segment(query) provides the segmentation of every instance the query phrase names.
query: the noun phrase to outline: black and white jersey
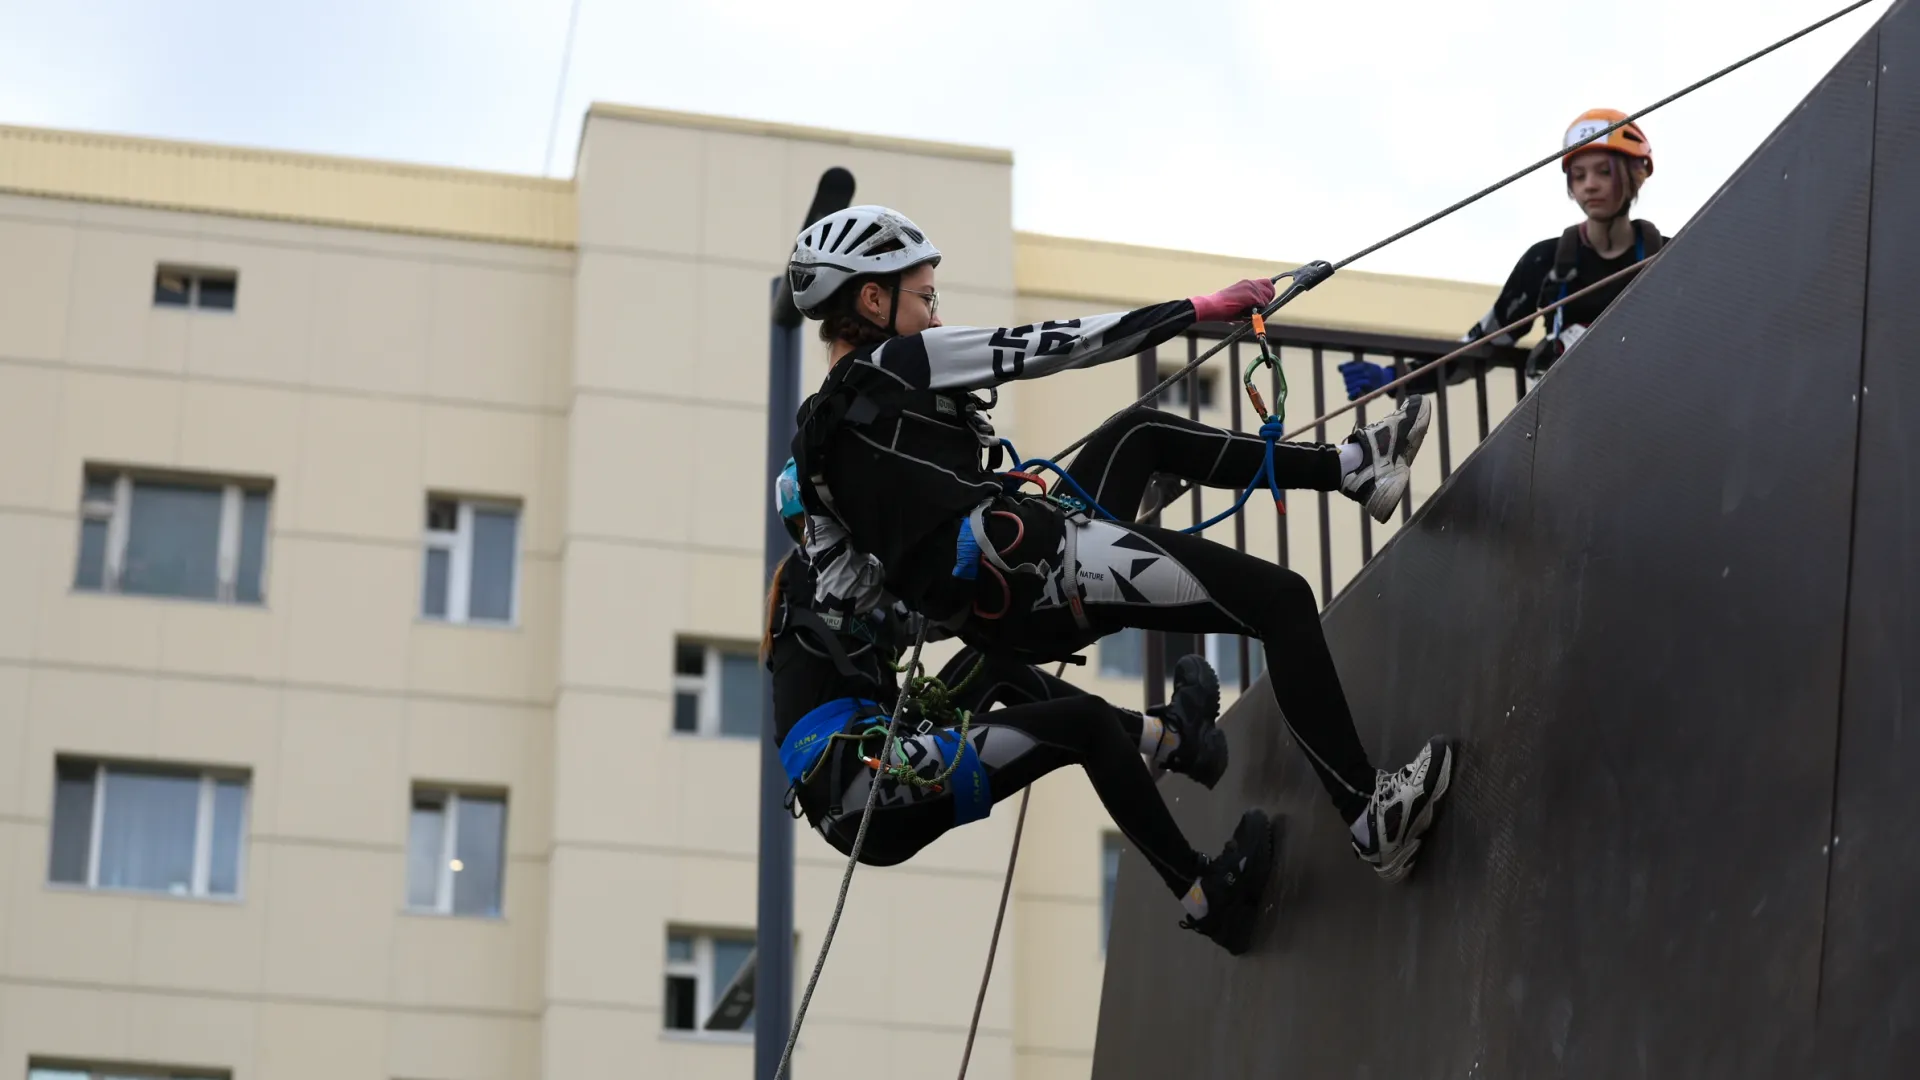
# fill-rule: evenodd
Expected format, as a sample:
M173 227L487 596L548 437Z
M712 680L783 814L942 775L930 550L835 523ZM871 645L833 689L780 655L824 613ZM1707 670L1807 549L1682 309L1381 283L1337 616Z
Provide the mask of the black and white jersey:
M808 460L808 445L819 468L804 464L800 481L817 496L809 504L806 551L817 572L817 602L822 610L863 613L889 591L912 602L918 595L926 569L904 570L906 555L943 525L951 526L978 503L1002 491L1000 479L986 467L984 454L997 443L985 413L989 403L972 394L1009 382L1108 363L1165 342L1195 323L1192 302L1182 299L1129 311L1010 327L938 327L857 350L836 364L822 387L801 409L801 433L796 439L796 461ZM838 393L843 404L837 409L819 407Z

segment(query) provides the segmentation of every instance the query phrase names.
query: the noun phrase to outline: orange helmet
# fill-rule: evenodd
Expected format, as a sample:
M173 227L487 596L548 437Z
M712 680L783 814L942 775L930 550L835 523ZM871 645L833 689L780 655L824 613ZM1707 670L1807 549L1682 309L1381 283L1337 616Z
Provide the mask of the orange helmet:
M1653 155L1649 141L1637 123L1628 123L1616 128L1601 138L1578 146L1578 150L1571 149L1605 129L1626 119L1627 114L1614 109L1598 108L1583 112L1566 131L1562 147L1569 148L1562 158L1563 172L1567 170L1574 154L1591 150L1606 150L1645 160L1647 176L1653 173Z

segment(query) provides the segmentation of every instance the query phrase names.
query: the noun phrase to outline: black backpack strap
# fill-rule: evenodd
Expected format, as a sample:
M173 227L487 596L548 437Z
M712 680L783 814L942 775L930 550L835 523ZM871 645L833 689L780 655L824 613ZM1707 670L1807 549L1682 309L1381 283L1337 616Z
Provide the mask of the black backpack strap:
M1577 267L1580 246L1582 242L1581 235L1582 224L1575 224L1564 231L1556 244L1553 268L1548 280L1556 284L1564 283L1571 280Z
M789 627L807 631L814 643L831 661L838 672L844 677L870 680L870 676L856 668L839 635L813 610L802 607L790 607L787 616Z
M1666 241L1657 228L1650 222L1636 219L1635 223L1643 247L1644 257L1650 258L1659 252Z

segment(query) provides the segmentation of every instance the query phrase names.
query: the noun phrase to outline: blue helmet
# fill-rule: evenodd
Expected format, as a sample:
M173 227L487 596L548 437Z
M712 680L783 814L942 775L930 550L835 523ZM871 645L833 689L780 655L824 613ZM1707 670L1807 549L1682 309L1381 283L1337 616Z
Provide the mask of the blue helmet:
M777 511L791 534L799 541L801 524L805 513L801 500L796 464L790 457L775 481L775 503Z

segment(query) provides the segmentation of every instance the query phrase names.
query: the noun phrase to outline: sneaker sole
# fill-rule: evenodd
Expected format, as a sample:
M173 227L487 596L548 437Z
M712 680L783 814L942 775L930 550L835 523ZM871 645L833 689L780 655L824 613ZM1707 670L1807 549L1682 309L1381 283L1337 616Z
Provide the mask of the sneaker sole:
M1445 751L1438 782L1427 802L1415 819L1411 831L1413 836L1391 860L1376 867L1376 872L1385 882L1394 883L1402 881L1413 868L1415 857L1423 843L1424 835L1432 826L1438 806L1449 788L1454 756L1452 746L1443 744Z
M1366 503L1367 512L1377 521L1383 524L1389 521L1404 495L1409 483L1410 469L1404 464L1395 464L1376 474L1374 481L1374 489Z
M1263 830L1260 844L1248 857L1248 876L1256 885L1229 934L1224 934L1218 943L1234 956L1243 955L1248 949L1260 914L1272 868L1274 845L1274 833L1272 820L1263 816Z
M1431 398L1425 395L1417 395L1416 399L1419 403L1417 415L1413 419L1413 425L1406 437L1404 450L1399 457L1402 462L1409 465L1421 448L1431 423L1434 408Z

